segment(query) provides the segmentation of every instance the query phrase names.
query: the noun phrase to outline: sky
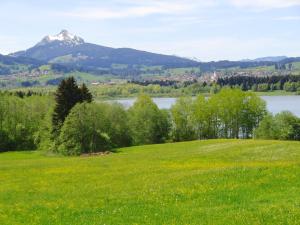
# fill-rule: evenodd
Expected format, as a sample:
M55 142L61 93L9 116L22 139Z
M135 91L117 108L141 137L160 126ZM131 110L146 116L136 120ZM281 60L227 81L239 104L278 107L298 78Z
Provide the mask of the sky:
M48 34L54 35L64 29L83 38L87 42L112 47L128 47L153 52L192 58L196 58L202 61L250 59L267 56L300 56L300 0L0 0L0 55L26 49L33 46Z

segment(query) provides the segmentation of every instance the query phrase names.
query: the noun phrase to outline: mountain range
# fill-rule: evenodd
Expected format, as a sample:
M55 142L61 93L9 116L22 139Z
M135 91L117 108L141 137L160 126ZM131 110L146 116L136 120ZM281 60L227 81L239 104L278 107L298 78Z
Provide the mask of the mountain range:
M252 62L279 62L288 58L287 56L270 56L266 57L264 57L253 59L249 59L243 60L241 61Z
M294 62L300 62L300 58L289 58L285 56L265 57L252 60L230 61L202 62L192 59L169 55L159 54L128 48L113 48L94 44L86 42L83 38L72 34L66 30L62 30L59 34L46 36L34 46L26 50L13 53L5 56L0 54L0 75L11 74L26 71L30 71L35 68L39 68L42 65L49 64L57 70L63 72L78 71L92 73L100 75L105 74L115 74L123 76L140 74L141 68L153 67L160 66L160 68L177 68L196 67L200 68L202 72L209 71L214 71L219 69L238 68L242 69L247 68L263 66L271 66L277 64L286 64Z
M186 67L198 65L198 62L189 59L173 56L153 53L127 48L112 48L85 42L83 38L77 36L70 33L66 30L62 30L60 33L54 36L49 35L45 37L33 47L26 50L10 54L10 56L17 57L25 57L44 61L50 63L56 63L66 65L93 68L107 68L114 64L139 65L154 66L161 65L173 67Z

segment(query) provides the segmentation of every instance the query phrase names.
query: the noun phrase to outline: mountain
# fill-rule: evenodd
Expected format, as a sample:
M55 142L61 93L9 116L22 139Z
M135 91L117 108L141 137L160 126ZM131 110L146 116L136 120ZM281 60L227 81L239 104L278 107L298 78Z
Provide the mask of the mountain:
M241 60L244 62L279 62L288 58L287 56L269 56L267 57L263 57L250 60L252 59Z
M264 57L255 59L252 61L259 62L279 62L283 60L289 58L286 56L270 56L268 57Z
M66 30L62 30L59 34L46 36L34 46L24 51L13 53L8 56L0 56L0 75L13 74L21 74L23 77L25 71L28 74L39 74L39 65L45 65L52 73L67 74L65 73L76 72L89 73L95 75L102 75L117 76L122 78L131 79L147 76L165 75L169 76L170 72L169 68L197 67L202 73L207 72L213 72L233 68L240 71L247 68L254 68L287 64L300 62L300 58L288 58L284 56L280 56L259 58L253 60L233 61L224 60L222 61L202 62L196 59L189 59L176 56L158 54L127 48L112 48L85 42L83 38L70 33Z
M197 61L170 55L157 54L128 48L112 48L89 43L85 43L84 39L70 33L66 30L62 30L59 34L52 36L51 35L44 37L41 41L31 48L27 50L14 53L10 56L19 57L25 57L45 61L51 63L56 63L65 65L89 68L108 68L115 64L125 64L130 66L137 65L153 66L180 67L185 67L198 65Z
M54 36L50 35L49 35L42 39L43 40L36 45L37 46L43 46L55 41L57 41L61 42L66 45L74 46L84 44L84 40L81 38L75 35L71 34L66 30L62 30L59 34Z
M14 57L2 55L0 53L0 75L8 75L14 73L22 72L27 71L31 69L36 68L42 65L43 64L41 61L29 58L23 57Z
M41 65L42 63L42 61L26 57L21 57L23 56L18 57L14 57L0 54L0 62L1 64L12 65L18 64L31 65Z

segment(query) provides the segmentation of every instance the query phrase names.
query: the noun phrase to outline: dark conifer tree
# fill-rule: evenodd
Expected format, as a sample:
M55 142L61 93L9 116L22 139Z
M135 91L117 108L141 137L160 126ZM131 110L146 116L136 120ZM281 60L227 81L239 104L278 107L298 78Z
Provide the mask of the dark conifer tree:
M85 101L90 103L91 101L92 103L93 97L86 85L83 83L80 88L81 102L84 102Z
M81 102L81 92L74 78L73 77L69 77L69 78L62 80L55 94L55 98L56 104L54 110L54 112L52 118L53 132L54 136L58 136L61 126L62 126L65 119L68 115L71 109L79 102Z

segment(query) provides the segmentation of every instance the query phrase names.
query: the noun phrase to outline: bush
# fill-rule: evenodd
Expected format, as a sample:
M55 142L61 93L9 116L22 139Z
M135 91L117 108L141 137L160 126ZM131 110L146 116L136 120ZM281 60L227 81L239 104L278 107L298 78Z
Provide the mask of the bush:
M173 137L175 141L181 141L198 139L219 138L249 138L253 133L253 129L256 128L266 113L266 106L265 102L254 94L244 92L239 89L222 89L219 93L214 95L208 99L202 96L197 97L194 101L192 98L182 98L178 99L175 105L171 109L173 125Z
M105 113L106 113L107 118L109 121L109 129L107 132L110 138L112 146L115 147L121 147L130 146L132 142L132 141L129 130L129 126L128 121L129 117L127 112L122 105L116 103L108 105L104 104L103 103L103 107L106 107Z
M188 97L180 97L172 107L171 110L173 124L172 135L174 140L177 141L183 141L192 140L196 138L194 126L194 124L192 120L193 102L192 98Z
M286 111L278 114L274 116L270 115L269 115L262 120L258 128L255 132L255 137L259 139L266 139L287 140L300 140L300 119L291 113Z
M275 139L277 132L278 128L276 127L276 123L274 117L271 115L267 115L260 123L259 127L255 130L255 138L260 139Z
M128 135L128 129L126 117L126 113L123 108L117 105L112 105L104 103L79 103L71 110L64 123L59 138L59 144L58 151L65 155L79 155L85 153L101 152L110 150L115 147L122 147L130 144L130 138ZM122 115L124 116L122 123L120 120Z
M128 110L130 131L133 140L133 144L137 145L144 144L148 144L161 143L165 141L168 137L170 125L169 126L168 115L165 111L161 111L148 95L140 95L132 107Z
M107 129L106 124L107 122L102 109L97 107L99 105L91 104L84 103L82 104L78 104L71 110L69 114L66 118L61 130L59 138L59 152L65 155L79 155L83 153L97 152L102 151L108 150L111 148L109 139L105 133L104 133Z
M0 134L1 138L0 151L28 150L32 150L36 148L34 141L34 137L36 133L39 129L42 122L49 108L51 108L52 102L48 97L34 96L20 98L16 96L12 96L8 94L0 94Z
M5 131L0 130L0 152L2 152L10 150L12 147L12 141L10 139L8 135Z

